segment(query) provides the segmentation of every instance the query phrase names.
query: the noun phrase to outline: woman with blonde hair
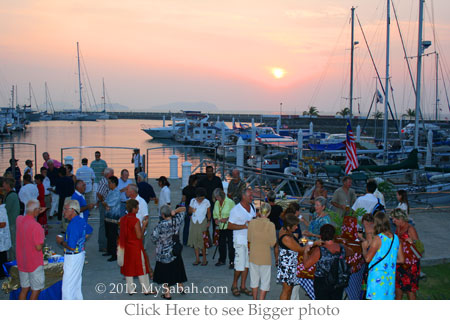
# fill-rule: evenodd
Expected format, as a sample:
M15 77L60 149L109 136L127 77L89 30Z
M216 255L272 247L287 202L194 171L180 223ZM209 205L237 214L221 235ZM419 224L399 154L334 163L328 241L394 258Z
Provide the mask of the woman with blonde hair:
M264 300L266 295L270 288L271 272L271 248L275 246L276 242L276 231L275 226L268 218L272 207L267 203L262 203L260 208L260 217L250 221L248 225L248 241L250 244L249 270L250 274L250 284L252 291L253 299L256 300L258 296L258 288L260 291L259 299Z
M393 300L395 296L396 263L403 263L404 259L403 252L397 236L391 232L390 223L388 218L384 212L379 211L374 216L374 236L369 246L368 240L362 241L362 251L366 262L369 263L368 269L367 288L367 293L366 298L372 300Z
M396 300L401 300L405 291L409 300L416 300L416 293L419 287L420 267L420 261L421 255L417 248L420 243L420 241L416 229L408 223L409 219L407 214L404 210L397 208L392 211L391 216L393 222L396 226L396 230L395 233L400 240L403 252L405 255L405 263L401 264L397 264L396 271L395 296Z

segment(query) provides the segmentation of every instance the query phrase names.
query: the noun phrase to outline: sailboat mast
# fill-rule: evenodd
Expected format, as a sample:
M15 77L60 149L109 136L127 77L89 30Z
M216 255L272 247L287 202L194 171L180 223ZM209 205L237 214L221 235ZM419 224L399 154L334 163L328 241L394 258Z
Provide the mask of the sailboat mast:
M107 112L106 111L106 104L105 89L104 78L102 78L103 92L103 113Z
M418 140L419 136L419 120L420 110L421 88L421 78L422 62L423 46L422 42L423 30L423 14L424 0L420 0L419 13L418 44L417 67L416 89L415 120L415 124L414 145L415 149L418 149L419 144Z
M387 27L386 50L386 63L385 84L384 88L385 92L385 99L384 104L385 102L384 115L384 123L383 130L384 128L383 139L383 150L384 148L383 159L385 163L387 160L387 151L388 143L387 145L388 123L388 115L389 93L389 69L390 61L389 63L390 55L390 0L387 0Z
M350 120L352 117L353 97L353 79L354 59L354 44L355 46L354 39L354 13L355 9L353 6L351 9L351 53L350 74L350 89L349 98L350 102L349 106L350 116Z
M31 82L29 82L29 102L30 108L31 110L31 106L32 102L31 104L32 100L31 89Z
M439 69L439 55L436 51L436 83L435 87L436 91L436 121L439 121L439 100L440 102L439 95L438 73Z
M79 93L80 109L80 113L82 113L82 91L81 74L80 62L79 49L79 44L77 41L77 55L78 67L79 89Z
M48 113L48 93L47 84L45 81L45 99L46 113Z

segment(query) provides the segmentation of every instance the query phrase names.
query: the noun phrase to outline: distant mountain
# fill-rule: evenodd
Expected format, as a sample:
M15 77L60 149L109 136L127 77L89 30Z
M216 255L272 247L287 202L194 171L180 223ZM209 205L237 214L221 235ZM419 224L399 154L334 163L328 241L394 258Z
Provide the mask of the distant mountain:
M182 110L194 110L204 112L217 112L218 108L215 104L207 102L175 102L167 104L154 106L153 106L145 110L149 112L152 111L161 111L166 112L164 111L178 112Z
M75 105L71 103L62 101L57 101L52 103L56 111L79 109L79 105ZM126 112L131 110L128 106L122 105L118 103L113 103L109 104L106 104L106 108L107 112ZM83 106L83 110L89 112L97 112L102 110L104 105L100 104L96 105L91 107L87 107ZM45 106L41 104L40 109L46 108L45 107Z

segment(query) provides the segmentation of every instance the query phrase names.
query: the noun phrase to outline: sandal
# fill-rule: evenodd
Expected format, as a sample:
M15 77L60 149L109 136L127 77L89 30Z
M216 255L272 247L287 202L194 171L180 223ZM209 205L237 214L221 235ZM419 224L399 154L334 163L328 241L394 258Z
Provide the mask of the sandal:
M208 261L207 261L203 263L202 262L201 266L206 266L208 263Z
M232 295L236 297L240 296L240 293L237 287L232 287L231 289Z
M246 288L240 288L240 292L245 294L249 296L252 296L252 291Z
M166 297L165 294L162 294L161 297L162 298L166 300L170 300L173 298L171 297Z
M192 265L196 266L200 264L200 261L197 262L197 261L192 264Z

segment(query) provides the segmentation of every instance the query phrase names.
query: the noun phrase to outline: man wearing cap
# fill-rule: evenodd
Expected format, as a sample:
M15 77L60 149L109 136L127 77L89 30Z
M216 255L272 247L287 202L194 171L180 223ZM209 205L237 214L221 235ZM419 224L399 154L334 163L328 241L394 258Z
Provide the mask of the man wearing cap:
M82 283L82 273L85 260L85 245L86 239L92 232L92 227L89 226L84 219L79 216L80 212L79 204L77 200L69 200L64 206L64 216L69 222L64 238L61 234L56 236L56 240L64 249L64 271L62 283L62 300L82 300L83 297L81 289Z
M139 196L143 198L147 204L152 200L154 201L156 199L156 195L153 188L150 184L145 181L147 176L144 172L139 172L137 178L137 186L139 190Z
M48 152L44 152L42 155L44 160L43 167L48 168L48 161L51 160L55 168L60 168L62 164L57 160L55 159L51 159Z
M15 190L18 194L21 187L21 179L22 177L20 169L17 165L17 161L20 161L17 159L9 159L10 167L7 168L5 172L5 177L7 172L11 173L13 178L15 179Z
M83 181L86 185L85 194L85 198L88 203L90 203L94 202L95 198L93 190L93 186L95 178L95 174L93 170L88 165L88 160L87 158L83 158L81 164L82 162L82 166L76 171L76 178Z

